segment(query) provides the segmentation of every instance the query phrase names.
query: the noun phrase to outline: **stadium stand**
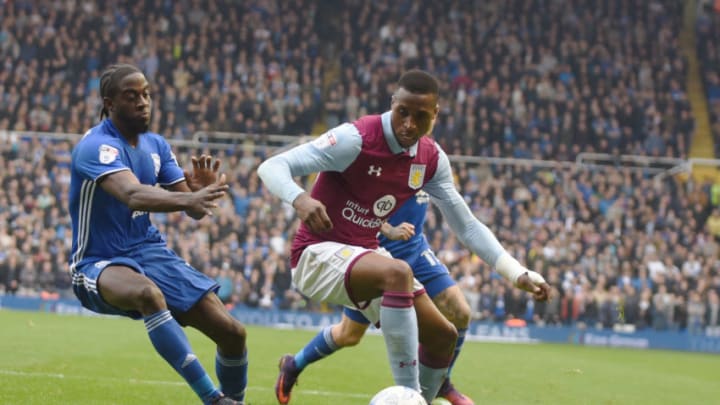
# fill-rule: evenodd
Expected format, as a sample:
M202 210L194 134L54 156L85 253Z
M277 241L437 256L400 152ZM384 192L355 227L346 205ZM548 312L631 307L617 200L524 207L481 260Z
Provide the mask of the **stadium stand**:
M720 75L716 69L720 64L720 46L718 46L720 39L720 11L713 11L710 7L706 8L704 7L699 10L697 25L697 48L703 70L703 82L706 93L710 115L712 136L715 142L716 147L714 152L716 157L720 157L720 151L717 146L720 145Z
M618 165L601 167L572 164L580 152L686 158L694 126L684 89L687 65L677 47L682 12L674 1L624 2L575 1L561 7L559 2L499 1L480 2L430 1L384 3L342 0L325 9L305 0L237 2L216 0L179 2L141 1L129 6L114 3L34 1L4 2L0 16L0 99L0 293L72 298L66 262L71 238L67 202L69 153L78 135L98 121L97 72L112 61L139 63L154 83L154 128L179 146L178 160L186 165L191 155L209 151L221 158L233 190L215 217L197 222L179 220L182 214L153 215L155 224L167 235L169 246L222 285L220 295L228 305L318 310L290 288L287 246L298 223L291 209L264 192L253 169L271 151L258 136L214 146L183 143L210 131L299 135L386 108L398 73L408 66L425 68L442 78L442 113L434 135L449 153L473 157L455 160L458 185L474 211L515 254L547 278L557 292L550 302L539 305L505 283L455 240L436 211L429 213L426 233L439 258L447 264L472 305L475 320L500 321L515 317L539 325L586 323L606 329L625 323L639 328L678 329L720 326L718 243L720 239L720 194L710 185ZM718 78L709 66L717 66L717 15L701 22L698 38L710 102L714 109L714 134L718 138L718 104L713 92Z

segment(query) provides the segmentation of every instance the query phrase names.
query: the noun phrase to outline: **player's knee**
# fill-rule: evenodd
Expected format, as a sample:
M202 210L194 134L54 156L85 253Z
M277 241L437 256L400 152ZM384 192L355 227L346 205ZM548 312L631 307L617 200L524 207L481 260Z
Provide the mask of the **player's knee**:
M148 284L140 288L136 300L139 311L144 315L149 315L164 309L166 308L166 304L164 296L161 290L155 284Z
M442 328L438 328L436 332L442 341L443 346L455 343L458 337L457 327L450 322L445 322Z
M413 287L413 275L412 270L406 262L401 260L393 260L391 265L386 270L384 273L384 280L385 282L384 291L406 291L411 292Z
M229 344L235 348L239 352L244 352L246 343L247 332L243 324L236 320L235 320L228 326L228 336Z
M242 342L243 346L247 335L247 332L243 324L236 320L233 320L230 325L228 329L229 329L229 333L232 338Z
M420 338L420 342L426 351L439 355L450 355L453 351L457 340L458 334L457 330L453 324L448 321L434 325L430 332L421 333Z
M452 322L457 329L467 329L470 323L471 315L471 311L469 305L464 301L460 301L453 309L453 317Z

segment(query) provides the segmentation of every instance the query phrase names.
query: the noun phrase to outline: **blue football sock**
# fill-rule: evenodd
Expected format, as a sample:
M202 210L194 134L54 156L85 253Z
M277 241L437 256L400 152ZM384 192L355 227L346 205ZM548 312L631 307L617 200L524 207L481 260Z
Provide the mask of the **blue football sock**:
M295 355L295 365L300 371L308 365L325 357L339 349L332 337L331 330L332 326L327 326L320 332L302 349Z
M156 350L186 381L197 395L206 403L220 394L212 381L192 351L188 340L181 327L167 309L143 318L151 341Z
M467 332L467 328L463 329L457 329L458 335L452 359L447 372L447 378L450 379L450 375L452 371L454 365L458 357L465 340L465 337Z
M220 383L220 390L227 396L238 401L243 401L248 380L247 376L248 366L247 349L242 356L237 356L233 357L220 355L222 354L216 352L216 360L215 364L217 377Z

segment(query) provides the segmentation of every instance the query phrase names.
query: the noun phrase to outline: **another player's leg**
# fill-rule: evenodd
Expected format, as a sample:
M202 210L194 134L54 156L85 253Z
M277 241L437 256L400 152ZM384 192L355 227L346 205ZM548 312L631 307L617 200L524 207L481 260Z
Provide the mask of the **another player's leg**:
M451 375L453 367L458 357L465 340L465 336L469 326L470 320L470 308L460 288L456 285L451 285L443 290L432 298L439 311L455 326L458 332L458 337L456 342L452 360L448 369L446 380L440 388L438 396L446 399L454 405L474 405L473 400L458 391L451 382Z
M447 372L448 376L437 395L449 400L454 405L472 405L473 401L456 390L450 381L450 377L453 366L460 352L465 340L465 336L470 322L470 309L462 292L450 275L446 267L435 256L432 250L427 245L422 253L409 258L416 279L422 283L431 299L442 315L456 327L458 334L452 359Z
M222 396L192 351L189 342L180 325L173 317L168 309L163 293L153 281L128 267L112 265L104 269L97 280L96 285L99 294L106 303L116 308L128 311L138 311L142 316L150 339L157 352L182 376L202 401L207 404L218 403Z
M413 294L413 277L409 266L406 262L389 258L375 253L370 253L360 257L351 269L347 285L348 293L358 307L363 308L357 304L382 296L380 304L379 316L392 373L396 384L406 386L420 391L418 363L418 322L414 305Z
M184 324L196 328L216 343L217 347L215 367L218 380L220 384L220 388L224 395L236 401L244 401L248 378L248 363L246 343L246 331L242 324L230 314L214 292L209 292L188 311L178 316L178 320Z
M290 401L291 391L300 373L309 365L328 356L341 348L356 345L362 338L369 325L369 321L358 311L346 308L340 323L326 327L321 331L304 347L294 356L288 354L281 357L279 365L279 373L275 387L276 398L280 404L286 404Z
M446 378L448 369L453 356L455 343L457 339L457 332L455 328L439 311L430 299L426 293L417 296L414 301L414 305L417 312L419 335L419 377L422 388L422 394L425 399L429 403L435 398L443 382ZM381 324L384 332L386 324Z

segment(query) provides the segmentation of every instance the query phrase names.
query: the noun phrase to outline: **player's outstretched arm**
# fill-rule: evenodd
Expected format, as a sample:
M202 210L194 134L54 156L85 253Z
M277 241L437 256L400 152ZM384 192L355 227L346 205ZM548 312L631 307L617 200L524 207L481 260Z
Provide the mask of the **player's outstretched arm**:
M124 170L107 175L99 181L100 186L107 192L128 206L131 210L154 212L163 212L186 211L191 212L195 215L212 215L212 209L217 207L216 200L223 197L228 189L226 182L225 175L221 175L216 182L195 192L173 192L157 187L141 184L135 176L130 171Z
M257 173L267 190L287 203L294 205L296 200L305 190L293 180L295 176L302 176L325 171L343 171L354 161L360 152L362 145L362 140L356 127L350 124L342 124L321 135L313 141L295 147L289 150L266 159L258 168Z
M532 293L536 300L546 300L550 292L550 288L541 275L524 267L505 250L492 231L475 217L465 201L456 190L449 161L444 152L440 149L440 157L436 174L425 186L425 190L431 197L434 203L440 210L445 220L461 242L487 263L493 265L498 272L515 286L519 288Z
M320 136L311 142L297 146L280 154L270 157L259 166L257 172L265 188L273 194L294 207L300 219L315 233L327 231L333 226L323 204L309 195L303 188L294 181L294 176L301 176L324 171L343 171L352 163L360 152L362 141L356 127L350 124L342 124Z

